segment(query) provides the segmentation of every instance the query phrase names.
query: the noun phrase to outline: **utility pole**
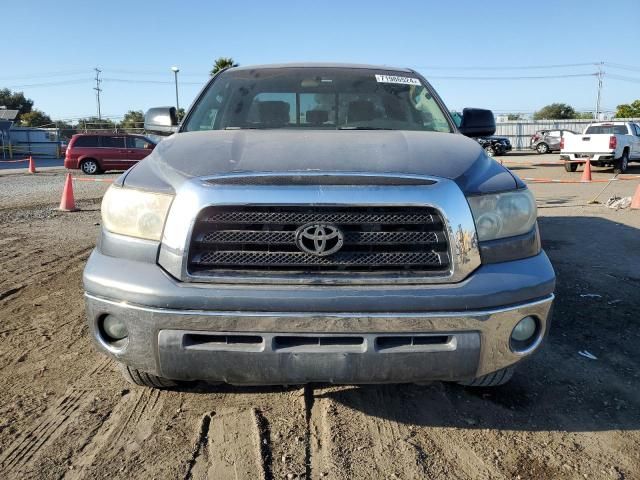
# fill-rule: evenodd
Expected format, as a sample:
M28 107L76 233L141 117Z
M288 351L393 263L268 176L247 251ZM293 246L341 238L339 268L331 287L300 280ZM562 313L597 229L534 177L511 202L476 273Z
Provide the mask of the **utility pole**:
M176 105L176 115L179 115L179 109L178 88L178 75L179 69L176 65L170 68L174 72L175 84Z
M598 65L598 71L597 75L598 81L597 100L596 102L595 121L599 120L600 109L601 101L601 92L603 84L603 78L604 74L603 69L604 62L600 62Z
M101 72L101 70L96 67L94 69L96 73L95 82L96 80L96 87L94 87L94 90L96 90L97 110L98 119L101 120L101 112L100 97L100 93L102 90L100 87L101 81L99 77Z

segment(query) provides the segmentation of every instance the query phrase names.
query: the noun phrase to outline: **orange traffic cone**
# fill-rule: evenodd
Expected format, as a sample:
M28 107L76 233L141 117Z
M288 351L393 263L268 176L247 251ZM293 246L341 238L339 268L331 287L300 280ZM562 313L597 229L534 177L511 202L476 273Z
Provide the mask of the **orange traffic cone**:
M581 182L590 182L592 181L591 170L590 162L590 158L588 158L585 163L584 170L581 178Z
M60 203L59 210L64 211L74 211L78 210L75 205L73 190L73 183L72 179L71 174L67 174Z
M632 199L632 200L630 208L632 209L636 209L640 210L640 184L639 184Z
M28 172L31 174L35 174L36 172L35 163L33 160L32 156L29 156L29 161Z

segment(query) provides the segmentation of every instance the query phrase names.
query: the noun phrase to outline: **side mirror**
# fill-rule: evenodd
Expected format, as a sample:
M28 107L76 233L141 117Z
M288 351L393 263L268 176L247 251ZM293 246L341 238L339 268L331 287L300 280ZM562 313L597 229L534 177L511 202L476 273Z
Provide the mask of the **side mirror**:
M146 131L162 135L169 135L175 133L178 128L178 119L175 107L156 107L148 110L145 115L144 123L144 127Z
M463 135L470 137L479 137L490 136L494 134L496 129L495 119L491 110L472 108L465 108L463 111L461 122L458 128Z

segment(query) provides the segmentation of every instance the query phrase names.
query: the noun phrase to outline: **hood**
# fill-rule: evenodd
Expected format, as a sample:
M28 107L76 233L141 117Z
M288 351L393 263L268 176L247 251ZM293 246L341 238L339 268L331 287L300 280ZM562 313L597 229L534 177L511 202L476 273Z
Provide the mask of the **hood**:
M398 131L294 130L272 130L222 130L178 133L160 142L148 157L131 170L124 181L127 186L157 190L162 182L174 187L188 178L230 173L255 172L283 173L288 172L317 172L424 175L454 180L467 195L515 189L518 185L508 170L486 156L478 143L459 134L431 132ZM154 174L162 178L153 179Z

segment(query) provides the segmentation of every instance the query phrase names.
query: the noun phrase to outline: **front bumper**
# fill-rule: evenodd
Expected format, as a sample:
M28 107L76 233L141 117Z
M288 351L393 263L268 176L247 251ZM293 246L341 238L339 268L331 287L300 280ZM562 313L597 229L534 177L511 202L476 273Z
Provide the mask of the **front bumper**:
M435 380L466 380L495 371L515 363L535 351L548 330L553 299L555 276L545 253L523 260L482 266L464 281L455 284L382 286L306 286L191 284L179 283L154 264L110 257L94 251L87 265L84 276L89 327L99 348L117 360L138 369L172 379L222 381L234 384L293 384L311 382L356 383L393 383ZM536 318L540 327L534 344L524 352L513 352L509 346L509 337L516 322L529 315ZM116 315L126 322L129 334L125 347L118 349L104 341L98 324L107 315Z
M548 329L553 296L529 303L502 309L485 311L399 314L256 313L170 310L127 305L87 295L86 300L91 332L99 347L120 362L168 378L183 380L203 380L236 384L294 384L312 382L351 383L396 383L435 380L466 380L490 373L515 363L535 351ZM534 316L541 326L533 346L525 353L513 353L509 347L509 337L514 326L519 320L528 315ZM97 323L106 315L115 315L125 320L129 330L129 338L125 349L116 350L104 342Z

